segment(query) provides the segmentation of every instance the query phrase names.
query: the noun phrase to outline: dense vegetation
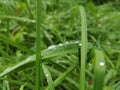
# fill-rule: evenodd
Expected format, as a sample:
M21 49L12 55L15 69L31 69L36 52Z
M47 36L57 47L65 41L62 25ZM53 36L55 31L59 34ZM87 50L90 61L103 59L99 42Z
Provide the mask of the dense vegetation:
M41 45L42 53L41 51L42 61L42 66L43 70L42 79L43 80L42 85L43 90L80 90L81 86L80 80L81 70L80 72L81 64L81 59L83 54L80 51L83 44L81 40L81 34L83 28L80 27L84 24L82 21L81 14L83 15L79 7L79 6L83 6L85 10L86 14L84 14L87 18L86 17L87 23L87 36L88 40L87 51L87 58L85 66L86 70L85 71L85 84L86 90L120 90L120 30L120 0L42 0L42 11L40 11L42 16L41 30ZM35 76L36 72L35 63L36 58L35 54L36 50L36 12L36 0L0 0L0 90L35 90Z

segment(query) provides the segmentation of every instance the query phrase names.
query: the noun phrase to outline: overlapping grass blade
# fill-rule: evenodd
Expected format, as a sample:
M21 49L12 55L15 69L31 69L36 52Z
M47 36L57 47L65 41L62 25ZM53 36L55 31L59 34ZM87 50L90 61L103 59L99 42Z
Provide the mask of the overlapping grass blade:
M2 40L4 42L16 47L19 49L31 54L35 54L33 53L35 52L22 45L18 43L13 41L6 37L1 34L0 35L0 40Z
M63 65L65 64L64 63L60 64L61 63L57 63L57 61L52 61L52 65L53 65L58 67L56 68L50 67L49 65L49 69L55 77L58 77L63 74L63 71L60 71L63 70L64 70L64 71L68 69L68 67ZM69 75L65 77L65 79L64 80L75 86L75 88L79 89L80 87L79 86L79 82L78 84L79 80L77 78L79 77L77 75L79 74L77 74L73 71L72 73L72 70L69 77ZM76 77L77 81L74 79L70 77L73 77L73 75L75 79ZM64 86L63 83L63 82L59 84L63 86ZM74 64L76 61L76 59L71 59L75 61ZM62 69L60 70L58 70L57 68L61 68ZM72 63L73 65L73 62L69 64L71 66ZM66 61L68 62L70 62L70 60L67 61L67 58ZM76 58L77 58L77 57L76 56Z
M50 73L46 65L42 64L43 71L47 79L49 90L55 90L54 84Z
M64 55L69 53L73 53L77 52L77 48L80 47L78 41L77 43L75 42L69 42L71 43L61 44L63 45L60 44L55 46L55 48L49 48L52 46L48 47L48 49L43 50L41 54L42 56L43 62L47 60L49 60L55 57L60 56L58 57L63 56L64 56ZM15 71L19 71L19 70L27 68L34 65L35 63L35 58L36 60L35 54L28 57L28 58L18 63L14 64L11 65L11 64L3 66L0 67L0 77L4 76L5 75L10 73L11 72Z
M9 78L4 77L0 77L0 80L6 80L15 85L27 85L25 86L31 89L34 89L34 85L30 84L31 83L22 82L17 80L13 80ZM1 85L1 84L0 83L0 85Z
M73 64L61 75L54 81L54 86L56 86L60 84L66 77L68 74L72 72L72 70L74 70L78 64L78 62L76 62ZM49 90L49 87L48 87L44 90Z

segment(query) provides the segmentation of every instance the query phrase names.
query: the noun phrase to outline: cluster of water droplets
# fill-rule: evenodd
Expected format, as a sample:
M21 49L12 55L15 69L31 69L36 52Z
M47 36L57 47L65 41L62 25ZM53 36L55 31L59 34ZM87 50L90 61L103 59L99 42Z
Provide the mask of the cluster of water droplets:
M78 41L76 41L74 42L80 46L82 46L82 44Z
M59 46L63 46L63 44L61 43L59 44L57 45Z
M57 46L56 45L52 45L47 48L49 50L55 50ZM64 44L60 43L59 42L58 46L65 46L65 47L69 44L71 43L69 42L65 42ZM79 41L75 41L74 43L80 46L82 46L82 45Z
M48 47L48 50L53 49L57 48L56 47L56 45L52 45Z

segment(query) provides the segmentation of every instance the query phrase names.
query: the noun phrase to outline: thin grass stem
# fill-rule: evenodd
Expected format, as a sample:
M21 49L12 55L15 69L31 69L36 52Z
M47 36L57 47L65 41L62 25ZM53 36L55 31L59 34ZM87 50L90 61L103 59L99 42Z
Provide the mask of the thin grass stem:
M42 6L41 8L42 4L42 0L37 0L36 4L37 2L37 18L36 22L37 20L36 27L36 81L35 79L36 83L35 90L42 90L42 65L41 52L41 28L42 14Z

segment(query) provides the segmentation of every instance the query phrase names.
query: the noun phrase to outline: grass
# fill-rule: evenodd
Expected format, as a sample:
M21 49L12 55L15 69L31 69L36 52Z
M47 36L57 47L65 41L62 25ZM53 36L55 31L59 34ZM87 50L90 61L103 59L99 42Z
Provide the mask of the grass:
M81 66L80 70L81 68L80 77L80 85L81 89L79 90L85 90L85 68L87 57L87 41L88 43L87 38L87 24L85 11L83 7L81 6L82 7L78 7L80 8L81 18L81 45L82 43L81 50Z
M43 84L42 75L42 63L41 50L42 50L41 45L42 45L41 41L42 39L41 38L42 30L41 26L42 22L42 0L38 0L36 1L37 5L36 3L37 7L36 5L37 9L37 17L36 22L37 20L36 27L36 81L35 79L36 84L35 89L38 90L42 90L42 84L43 86L42 82Z
M100 0L96 1L64 0L31 0L25 1L1 0L0 3L0 90L62 90L120 90L120 80L119 76L120 72L120 53L119 49L120 43L119 37L120 31L119 32L120 25L119 4L120 2L118 0L107 2L108 1L99 2Z

